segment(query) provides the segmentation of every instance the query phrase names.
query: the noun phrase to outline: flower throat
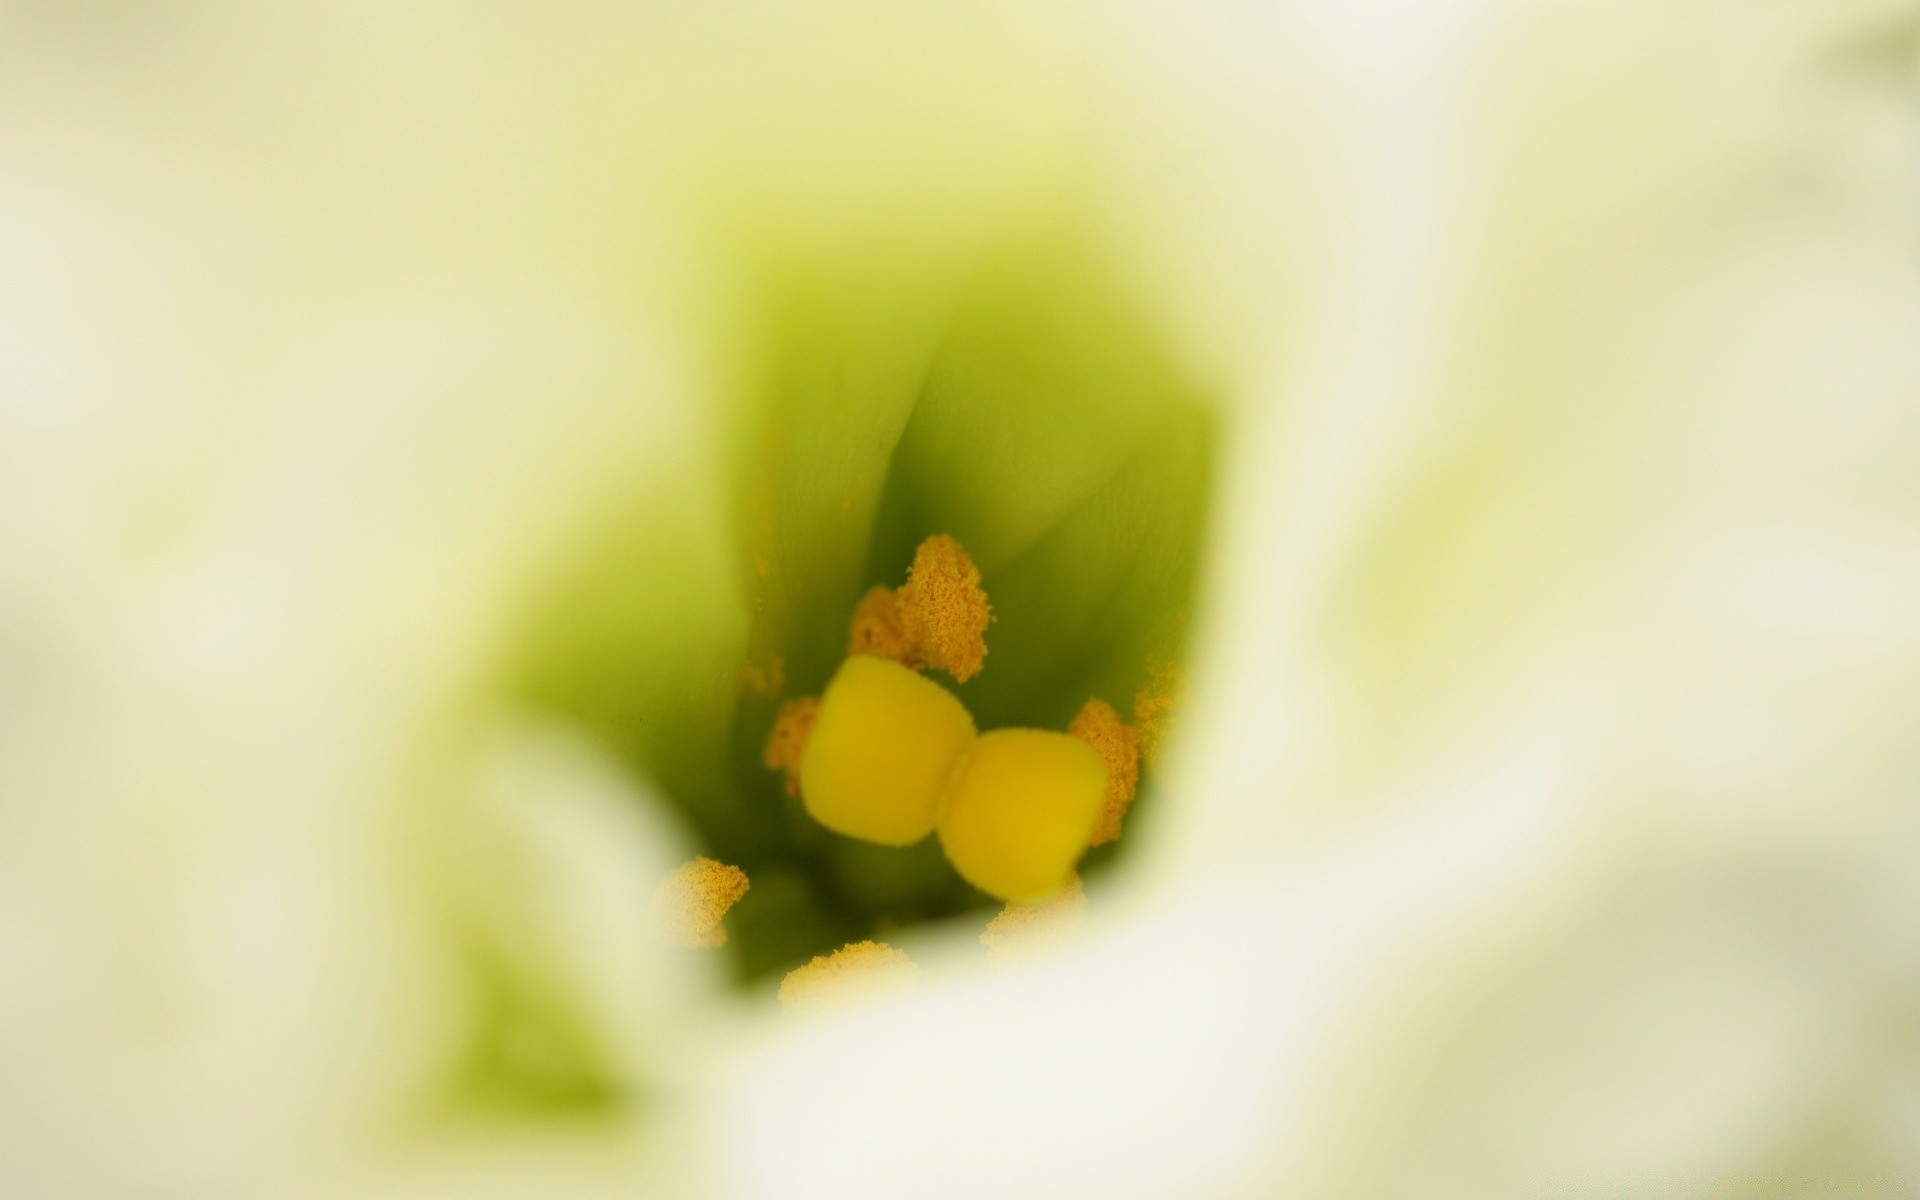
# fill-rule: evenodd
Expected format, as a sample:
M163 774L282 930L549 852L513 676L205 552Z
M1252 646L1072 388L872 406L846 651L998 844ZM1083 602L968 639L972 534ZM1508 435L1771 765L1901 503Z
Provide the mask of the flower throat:
M808 815L831 832L880 846L907 847L934 833L950 867L968 884L1006 904L980 940L1001 954L1062 930L1085 909L1075 868L1085 849L1117 839L1138 786L1141 726L1158 731L1167 716L1169 672L1133 697L1136 722L1129 725L1104 699L1089 698L1064 732L1023 728L980 731L960 699L922 672L938 669L962 684L985 669L992 610L977 567L955 538L937 533L920 543L903 586L870 588L852 612L845 658L821 696L790 697L780 706L761 755L765 768L782 774L787 795L801 799ZM722 916L751 886L738 868L697 857L663 881L653 900L654 926L669 943L691 948L725 945ZM790 970L780 994L788 1007L808 1007L871 985L904 983L904 952L869 938Z

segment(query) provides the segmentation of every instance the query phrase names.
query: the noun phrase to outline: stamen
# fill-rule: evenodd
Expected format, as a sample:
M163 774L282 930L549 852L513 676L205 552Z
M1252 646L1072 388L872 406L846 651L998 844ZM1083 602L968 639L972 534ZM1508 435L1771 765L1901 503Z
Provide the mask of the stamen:
M851 621L847 655L863 654L887 659L916 670L925 665L905 632L898 596L893 590L882 586L875 586L868 591L858 604Z
M980 583L981 573L959 543L947 534L930 536L918 546L907 582L897 594L905 634L920 658L930 666L946 669L957 681L965 682L981 670L987 650L983 633L992 619L990 604Z
M934 828L942 790L976 732L972 718L958 699L931 680L886 659L860 655L847 658L823 694L801 761L801 795L808 812L821 824L838 833L885 845L904 846L923 839Z
M691 948L712 948L726 945L727 933L722 922L723 915L749 890L749 880L741 869L704 857L697 857L675 868L657 887L650 901L647 917L650 931L666 945Z
M1100 754L1107 768L1107 786L1103 807L1089 840L1089 845L1099 845L1120 837L1123 819L1137 792L1140 755L1138 733L1134 727L1123 722L1112 706L1097 698L1090 698L1070 724L1068 733L1088 743Z
M1084 920L1087 903L1081 879L1077 874L1070 873L1065 887L1053 897L1035 904L1009 903L989 923L979 937L991 957L998 959L1019 957L1050 945Z
M950 863L968 883L1004 901L1038 902L1061 890L1086 847L1107 791L1107 771L1101 756L1083 741L1060 732L1003 728L977 737L950 781L937 824L940 841Z
M820 701L812 696L788 700L780 709L763 750L762 761L769 770L784 771L786 792L793 796L801 795L800 769L805 746L818 712Z
M848 944L828 955L815 956L808 963L787 973L777 994L782 1007L790 1011L818 1011L858 999L904 991L918 980L918 968L903 951L886 943L869 940Z
M1151 765L1171 728L1175 704L1184 688L1184 681L1176 665L1149 658L1149 680L1136 694L1133 701L1134 720L1138 730L1139 751L1142 762Z

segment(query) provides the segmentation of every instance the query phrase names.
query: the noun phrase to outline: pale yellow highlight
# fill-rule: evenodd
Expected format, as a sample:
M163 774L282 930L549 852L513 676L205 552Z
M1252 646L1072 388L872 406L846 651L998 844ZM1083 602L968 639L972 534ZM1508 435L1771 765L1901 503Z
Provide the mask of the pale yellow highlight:
M1122 721L1112 706L1097 698L1090 698L1070 724L1067 732L1092 746L1101 756L1107 768L1107 786L1102 810L1090 836L1089 845L1098 845L1115 840L1120 836L1125 815L1136 795L1139 776L1140 754L1137 729Z
M867 940L846 945L828 955L817 956L786 975L777 994L782 1007L790 1011L818 1011L861 999L898 993L912 987L918 980L919 969L902 950L883 942Z
M726 945L727 934L721 918L749 889L749 879L741 869L704 857L697 857L675 868L657 887L651 899L647 915L648 926L654 936L667 945L691 948L712 948Z

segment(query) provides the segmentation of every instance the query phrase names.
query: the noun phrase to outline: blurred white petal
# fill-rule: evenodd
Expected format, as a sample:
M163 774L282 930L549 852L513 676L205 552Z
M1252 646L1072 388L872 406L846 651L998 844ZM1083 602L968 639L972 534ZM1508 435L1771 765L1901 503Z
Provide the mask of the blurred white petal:
M16 5L0 53L0 1152L0 1185L18 1195L1331 1196L1743 1195L1857 1186L1898 1195L1920 1177L1920 1118L1910 1011L1920 986L1911 864L1920 848L1920 330L1915 11L1909 2L1728 3L1469 3L830 11L482 5ZM716 405L752 360L756 273L801 263L886 334L843 374L882 413L964 267L1064 210L1099 230L1156 336L1228 399L1230 425L1190 709L1142 855L1092 897L1096 927L1071 951L996 973L938 933L911 942L928 971L914 999L817 1022L784 1022L636 935L648 881L686 849L647 792L579 731L528 722L505 693L531 609L611 513L642 513L672 533L643 562L668 581L635 610L644 650L710 666L748 653ZM1063 488L1008 459L995 490L1031 493L1001 530L1010 556ZM494 1001L522 1006L534 1044L486 1041ZM587 1122L551 1118L580 1087L611 1099ZM491 992L476 957L537 988ZM832 528L808 545L857 562Z

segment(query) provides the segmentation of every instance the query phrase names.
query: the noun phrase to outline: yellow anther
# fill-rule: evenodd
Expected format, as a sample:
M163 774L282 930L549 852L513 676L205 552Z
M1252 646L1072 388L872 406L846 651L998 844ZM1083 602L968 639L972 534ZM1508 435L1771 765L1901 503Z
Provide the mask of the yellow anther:
M906 634L897 594L885 586L875 586L864 595L856 609L850 624L848 655L864 654L887 659L916 670L924 664Z
M1112 707L1098 698L1090 698L1070 724L1067 732L1090 745L1100 753L1107 770L1107 786L1102 810L1089 839L1089 845L1098 845L1115 840L1120 836L1124 815L1136 795L1139 773L1139 749L1137 729L1123 722Z
M958 542L945 534L928 537L917 549L907 582L897 594L904 632L918 656L929 666L943 668L963 683L981 670L987 650L983 633L993 617L978 569Z
M920 840L933 830L944 785L976 733L972 718L957 698L936 683L896 663L870 656L847 658L823 694L801 761L802 800L813 818L835 832L885 845L904 846Z
M1064 888L1053 897L1035 904L1009 903L989 923L978 938L993 958L1011 958L1044 948L1070 931L1083 920L1088 905L1079 875L1070 873Z
M786 975L777 994L782 1007L792 1011L817 1011L855 1000L904 991L918 980L918 968L902 950L882 942L869 940L848 944L828 955L817 956Z
M1148 664L1149 680L1136 694L1133 701L1134 722L1138 731L1139 752L1142 761L1151 765L1171 727L1174 707L1185 684L1177 667L1172 662L1161 662L1150 658Z
M721 917L749 890L749 880L741 869L704 857L697 857L675 868L657 887L650 901L647 917L650 930L660 941L672 946L704 948L723 946L728 939Z
M1107 787L1106 768L1099 754L1081 740L1060 732L1004 728L977 737L949 784L938 822L939 839L947 858L961 876L976 887L1002 900L1032 902L1047 898L1064 886L1098 819Z
M797 796L801 795L800 770L803 752L816 717L820 702L817 698L805 697L787 701L780 709L763 750L762 761L769 770L784 771L787 794Z

